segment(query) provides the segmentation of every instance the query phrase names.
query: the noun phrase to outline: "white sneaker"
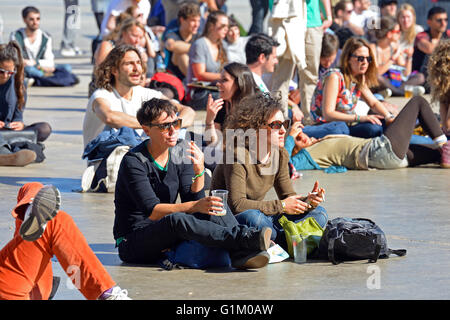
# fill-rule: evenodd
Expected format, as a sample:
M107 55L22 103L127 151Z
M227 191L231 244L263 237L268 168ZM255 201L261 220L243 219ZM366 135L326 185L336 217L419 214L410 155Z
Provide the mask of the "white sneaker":
M424 95L426 90L425 89L423 86L413 86L413 96L420 96Z
M87 167L83 173L81 180L81 186L82 192L86 192L91 189L91 185L94 177L95 175L95 169L94 165L91 165Z
M77 55L76 51L74 49L70 48L66 49L67 48L64 48L60 50L60 54L65 57L73 57Z
M132 300L129 296L128 298L128 293L126 289L121 289L120 287L116 286L112 288L112 292L107 292L103 293L99 300Z

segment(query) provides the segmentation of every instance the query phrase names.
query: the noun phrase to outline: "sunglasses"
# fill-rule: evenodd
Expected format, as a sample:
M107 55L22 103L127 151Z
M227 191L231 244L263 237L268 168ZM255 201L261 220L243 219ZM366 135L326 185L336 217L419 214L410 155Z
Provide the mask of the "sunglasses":
M2 68L0 68L0 74L5 74L9 76L11 76L15 74L16 72L17 71L12 71L6 70Z
M268 126L272 129L278 130L281 129L282 125L286 130L289 128L291 121L289 118L288 120L282 121L274 121L268 124Z
M151 127L157 127L163 132L168 132L172 126L175 130L179 130L181 127L182 123L182 119L178 119L172 122L157 124L153 124L151 123L146 125L146 126Z
M371 63L372 61L372 57L368 56L369 57L361 56L357 56L352 54L351 56L356 58L358 62L362 63L366 59L368 63Z

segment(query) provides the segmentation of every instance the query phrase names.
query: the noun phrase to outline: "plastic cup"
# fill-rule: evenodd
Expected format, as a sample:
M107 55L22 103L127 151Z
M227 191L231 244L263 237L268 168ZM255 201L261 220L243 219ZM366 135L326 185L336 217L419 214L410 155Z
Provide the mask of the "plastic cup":
M226 215L226 207L228 194L228 190L212 190L211 193L212 196L221 198L221 200L223 204L223 209L220 211L214 210L216 216L222 216Z
M300 235L295 235L291 236L291 237L294 256L294 261L297 263L301 264L306 263L307 259L307 249L306 242L305 238Z
M413 91L414 87L411 85L406 85L404 88L405 95L404 96L404 97L409 99L410 98L413 96Z

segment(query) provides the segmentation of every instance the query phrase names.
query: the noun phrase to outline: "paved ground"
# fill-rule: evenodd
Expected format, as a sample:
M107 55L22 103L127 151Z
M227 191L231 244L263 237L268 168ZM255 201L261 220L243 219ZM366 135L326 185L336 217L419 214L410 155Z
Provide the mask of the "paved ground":
M11 238L15 224L9 213L14 204L18 189L26 182L35 181L54 184L62 191L63 209L71 214L96 254L119 285L129 290L129 295L135 299L261 299L265 300L298 299L449 299L450 237L449 199L450 171L431 166L420 168L385 171L352 171L342 174L328 174L306 171L302 180L295 181L295 188L300 193L306 193L316 179L327 189L326 208L330 217L365 217L375 220L386 232L390 248L407 248L407 257L382 260L373 265L364 261L337 265L321 262L298 265L290 261L271 265L261 270L244 272L225 270L178 270L167 272L153 266L131 266L122 264L114 247L112 234L113 216L113 194L82 194L71 191L80 186L80 178L86 164L81 160L82 146L82 122L87 100L87 87L91 72L88 56L82 58L57 60L71 64L82 82L73 88L31 88L24 122L48 121L54 130L46 144L46 162L21 168L0 167L0 197L3 209L0 216L0 243L2 247ZM54 49L58 49L62 22L62 1L32 1L42 10L43 27L55 36ZM4 35L21 26L20 9L32 2L4 0L0 3L0 11L5 23ZM80 1L82 8L82 26L78 41L81 49L88 50L96 29L88 0ZM54 273L64 278L55 299L84 299L78 292L66 285L66 277L55 258ZM230 11L248 20L250 8L246 1L228 0ZM390 99L394 104L405 105L405 99ZM273 199L276 193L270 192L266 199ZM197 118L202 119L204 114L200 113Z

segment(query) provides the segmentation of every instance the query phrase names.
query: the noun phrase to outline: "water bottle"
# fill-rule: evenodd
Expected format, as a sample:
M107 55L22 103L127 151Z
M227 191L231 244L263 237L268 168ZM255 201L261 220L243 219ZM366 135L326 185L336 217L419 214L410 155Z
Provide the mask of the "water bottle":
M159 53L156 58L156 68L157 72L164 72L166 71L166 67L163 59L161 55Z

